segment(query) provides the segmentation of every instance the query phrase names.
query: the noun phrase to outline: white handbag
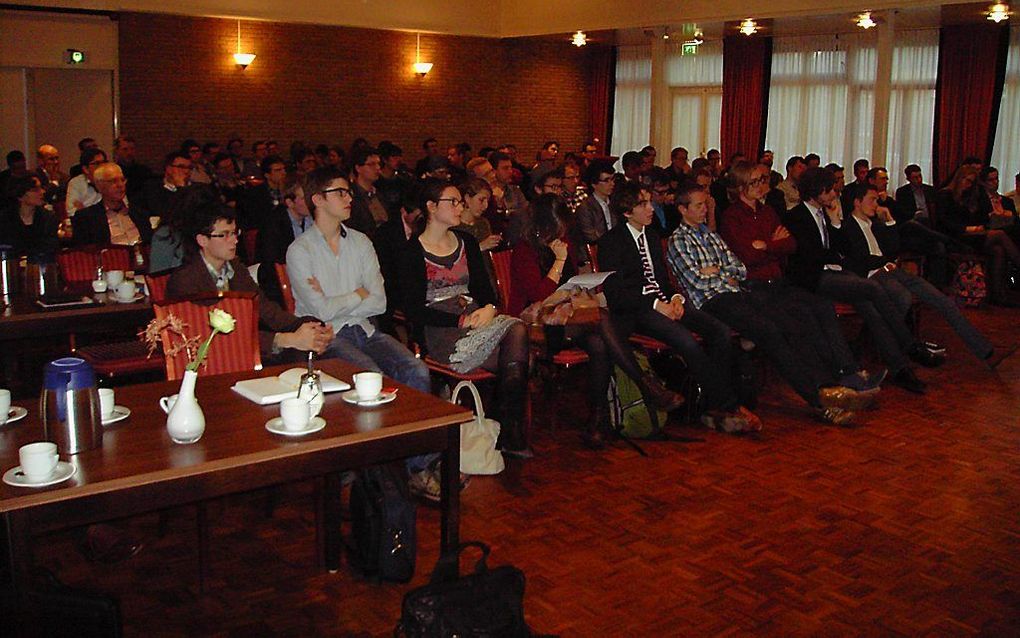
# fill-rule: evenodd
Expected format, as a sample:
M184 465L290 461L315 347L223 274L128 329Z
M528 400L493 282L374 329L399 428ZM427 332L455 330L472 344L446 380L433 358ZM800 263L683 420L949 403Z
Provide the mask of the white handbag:
M466 387L473 395L476 414L474 419L460 425L460 471L465 474L478 475L491 475L500 473L505 467L503 455L495 449L500 430L499 421L485 417L483 404L476 388L471 381L461 381L455 386L450 401L456 405L460 390Z

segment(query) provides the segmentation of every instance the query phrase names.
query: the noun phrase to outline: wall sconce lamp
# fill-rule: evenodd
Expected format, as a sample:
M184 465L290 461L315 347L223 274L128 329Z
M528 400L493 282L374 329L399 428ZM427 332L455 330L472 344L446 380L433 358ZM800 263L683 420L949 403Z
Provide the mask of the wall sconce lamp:
M754 34L758 31L758 25L753 19L749 18L744 20L740 23L739 32L746 36L750 36Z
M236 51L233 55L233 59L237 65L244 69L253 62L256 57L256 55L252 53L245 53L241 51L241 21L237 20L237 42Z
M856 21L857 26L866 30L875 27L878 23L874 20L870 11L866 11L858 15Z
M429 62L422 62L420 59L420 32L416 39L416 49L415 62L413 66L414 73L420 77L423 78L430 72L433 67L433 63Z
M587 36L583 31L579 30L572 35L571 44L577 47L581 47L587 45Z
M1004 3L997 3L989 6L987 13L987 19L997 23L1007 20L1011 14L1009 5Z

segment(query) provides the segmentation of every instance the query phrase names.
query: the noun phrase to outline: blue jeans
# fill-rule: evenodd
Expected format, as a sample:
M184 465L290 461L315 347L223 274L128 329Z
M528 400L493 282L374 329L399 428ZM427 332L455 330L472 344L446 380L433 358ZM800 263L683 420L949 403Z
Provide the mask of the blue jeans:
M911 305L914 297L937 311L944 318L975 356L983 361L993 349L992 345L966 318L952 300L927 281L897 268L891 272L881 271L872 278L885 288L893 299L902 315L905 316Z

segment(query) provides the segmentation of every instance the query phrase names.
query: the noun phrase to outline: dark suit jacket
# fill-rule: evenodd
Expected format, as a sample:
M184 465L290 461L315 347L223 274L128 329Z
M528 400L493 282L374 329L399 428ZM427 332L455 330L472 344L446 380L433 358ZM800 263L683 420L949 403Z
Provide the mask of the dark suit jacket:
M642 287L645 283L642 260L636 244L626 223L622 223L606 233L598 242L598 260L600 270L605 272L614 271L604 283L604 290L611 313L627 317L634 316L653 309L656 296L642 294ZM661 238L654 226L650 225L645 228L646 241L653 268L654 275L662 293L669 299L677 292L669 278L662 248Z
M830 248L825 249L818 227L813 216L805 204L801 203L788 211L784 224L796 241L797 250L789 257L785 275L792 282L813 291L816 289L820 275L827 264L843 265L843 260L839 250L842 240L842 234L831 226L826 215L826 224L830 240ZM843 228L849 220L844 218Z
M594 195L589 195L578 207L575 213L575 222L576 238L579 246L585 243L596 243L600 237L606 233L608 229L602 207L596 200ZM622 223L613 213L614 227Z
M895 198L897 205L895 209L891 211L898 222L902 223L913 219L917 211L916 203L911 185L907 184L897 189L895 193ZM926 184L922 184L921 189L926 201L928 211L930 216L936 214L936 190L930 185Z
M140 200L142 208L148 216L157 216L162 219L168 215L183 192L183 188L171 191L164 187L164 179L160 177L147 181L144 185Z
M276 303L267 297L251 277L247 268L238 258L231 262L235 274L230 283L230 290L241 292L258 292L260 340L260 350L265 360L271 358L274 333L293 332L305 321L317 321L311 318L299 318L287 312ZM168 300L206 293L217 292L216 283L200 255L195 255L182 266L173 272L168 280L166 293Z
M101 200L98 204L79 210L72 218L73 236L73 242L75 246L95 245L104 245L112 243L104 204ZM128 206L128 215L137 228L139 232L141 242L147 244L151 242L153 232L147 215L136 207Z
M879 268L890 262L895 262L900 247L899 234L896 226L889 226L877 219L873 220L871 228L883 255L879 256L871 255L865 235L856 220L851 217L846 217L843 222L841 231L846 268L863 277L867 277L870 271Z

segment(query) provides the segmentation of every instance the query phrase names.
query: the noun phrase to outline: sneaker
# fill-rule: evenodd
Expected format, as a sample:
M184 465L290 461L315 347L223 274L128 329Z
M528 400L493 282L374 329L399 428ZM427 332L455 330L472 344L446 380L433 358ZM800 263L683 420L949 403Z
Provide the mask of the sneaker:
M441 486L438 476L438 468L427 468L419 472L411 473L408 484L408 488L412 495L423 498L431 502L439 503L441 495Z
M852 411L836 407L824 407L815 409L815 415L819 420L839 426L852 426L855 415Z

